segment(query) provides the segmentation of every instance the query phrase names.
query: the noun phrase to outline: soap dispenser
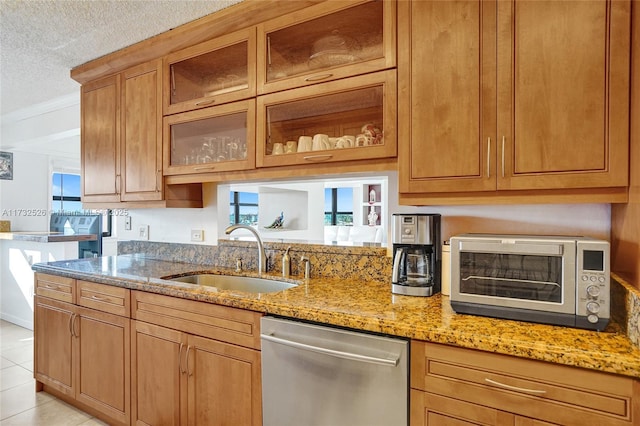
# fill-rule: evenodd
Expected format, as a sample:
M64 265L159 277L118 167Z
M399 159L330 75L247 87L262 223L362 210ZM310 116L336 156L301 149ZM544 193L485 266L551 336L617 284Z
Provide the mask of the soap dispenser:
M289 277L291 273L291 265L289 253L291 246L288 246L282 258L282 276L285 277Z

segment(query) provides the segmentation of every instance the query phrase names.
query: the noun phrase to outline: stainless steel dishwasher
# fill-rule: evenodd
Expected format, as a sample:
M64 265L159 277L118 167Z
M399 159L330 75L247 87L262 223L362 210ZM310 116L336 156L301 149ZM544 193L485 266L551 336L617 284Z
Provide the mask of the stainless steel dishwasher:
M408 341L272 317L263 317L261 321L263 426L373 426L400 426L408 424Z

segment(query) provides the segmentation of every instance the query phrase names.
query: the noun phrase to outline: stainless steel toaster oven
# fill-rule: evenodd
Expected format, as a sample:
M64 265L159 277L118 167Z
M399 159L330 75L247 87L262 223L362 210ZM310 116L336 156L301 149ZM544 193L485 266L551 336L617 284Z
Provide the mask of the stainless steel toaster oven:
M455 312L600 330L604 329L609 321L610 311L610 247L609 242L585 237L500 235L480 234L467 234L451 237L451 305Z

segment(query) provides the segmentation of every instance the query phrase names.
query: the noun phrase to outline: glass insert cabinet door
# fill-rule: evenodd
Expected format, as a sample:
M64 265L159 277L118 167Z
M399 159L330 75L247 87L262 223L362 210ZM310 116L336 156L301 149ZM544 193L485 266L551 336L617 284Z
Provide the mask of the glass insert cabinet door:
M255 165L255 99L232 103L174 115L164 118L163 146L164 150L164 175L170 175L215 172L252 169Z
M362 2L330 1L309 8L290 16L274 19L258 26L258 77L260 94L381 70L395 66L396 32L396 3L391 1L366 1Z
M264 167L391 157L396 156L397 146L395 137L396 115L396 77L395 70L380 72L257 97L257 108L258 121L257 130L257 167Z
M165 58L165 82L164 111L165 115L229 102L255 96L256 85L255 68L256 31L255 27L215 39L175 53Z

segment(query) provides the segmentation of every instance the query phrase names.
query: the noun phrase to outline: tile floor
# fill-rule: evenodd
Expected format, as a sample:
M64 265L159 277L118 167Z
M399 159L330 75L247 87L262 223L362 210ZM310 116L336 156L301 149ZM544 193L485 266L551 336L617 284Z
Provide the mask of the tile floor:
M0 425L5 426L15 425L26 426L73 426L78 425L89 426L106 424L50 395L43 392L36 393L33 375L33 335L32 331L0 319Z

